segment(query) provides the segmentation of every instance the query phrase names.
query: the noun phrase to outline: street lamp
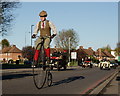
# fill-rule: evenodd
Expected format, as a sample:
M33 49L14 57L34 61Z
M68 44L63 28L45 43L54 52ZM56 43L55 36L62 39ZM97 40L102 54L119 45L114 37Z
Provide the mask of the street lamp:
M71 37L69 37L69 59L68 66L70 66L70 41Z
M31 47L32 45L32 30L34 25L31 25Z
M26 31L25 33L25 48L26 46ZM29 33L30 33L30 32L29 31Z

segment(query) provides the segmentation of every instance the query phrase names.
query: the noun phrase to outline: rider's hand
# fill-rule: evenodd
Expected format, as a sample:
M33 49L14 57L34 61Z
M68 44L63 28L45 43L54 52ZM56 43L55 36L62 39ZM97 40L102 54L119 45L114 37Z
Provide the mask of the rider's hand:
M50 38L52 39L53 38L57 35L55 34L53 34Z
M33 33L32 38L36 38L36 35L34 34Z

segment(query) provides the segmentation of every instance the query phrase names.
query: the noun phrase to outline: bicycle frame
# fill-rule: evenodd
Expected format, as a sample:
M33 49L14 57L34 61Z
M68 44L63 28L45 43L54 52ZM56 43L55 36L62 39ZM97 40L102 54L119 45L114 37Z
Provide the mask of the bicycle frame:
M52 83L52 75L50 71L50 64L46 65L47 62L45 61L47 61L46 58L44 47L44 42L46 38L42 37L38 37L41 38L41 42L37 45L36 50L38 46L40 46L41 43L41 48L38 50L43 51L42 55L43 54L45 55L40 57L41 58L43 63L41 64L43 65L39 64L39 60L38 59L38 64L37 65L38 69L37 72L38 70L37 76L38 76L36 79L35 69L33 66L33 77L35 86L39 89L41 89L44 85L47 79L47 85L50 87ZM45 77L42 78L39 78L39 75L40 77L42 73L45 73L44 74L44 76ZM44 78L44 81L42 81L44 82L40 85L38 81L41 81ZM44 71L41 73L41 72L38 71ZM37 80L39 79L37 78L41 79L41 80ZM40 53L41 53L41 52L40 51ZM44 63L45 63L45 64L44 65ZM43 67L40 67L41 66Z

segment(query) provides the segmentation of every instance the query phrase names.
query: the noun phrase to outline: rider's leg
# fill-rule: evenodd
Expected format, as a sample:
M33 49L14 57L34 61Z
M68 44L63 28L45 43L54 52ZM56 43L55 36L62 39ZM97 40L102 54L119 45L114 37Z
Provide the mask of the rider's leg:
M46 38L44 44L45 51L46 55L46 57L50 58L50 38Z
M38 45L41 41L41 39L39 37L35 42L35 49L34 60L37 61L38 59L39 53L40 55L40 49L41 45L42 44Z
M46 57L49 57L50 59L50 49L49 46L46 50L45 48Z
M34 59L36 62L38 59L38 57L40 50L35 50Z

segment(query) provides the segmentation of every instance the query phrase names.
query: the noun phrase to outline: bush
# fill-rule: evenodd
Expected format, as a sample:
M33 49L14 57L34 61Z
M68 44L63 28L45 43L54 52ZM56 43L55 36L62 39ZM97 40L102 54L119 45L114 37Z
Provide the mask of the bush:
M70 66L78 66L78 61L74 60L73 59L70 63Z

